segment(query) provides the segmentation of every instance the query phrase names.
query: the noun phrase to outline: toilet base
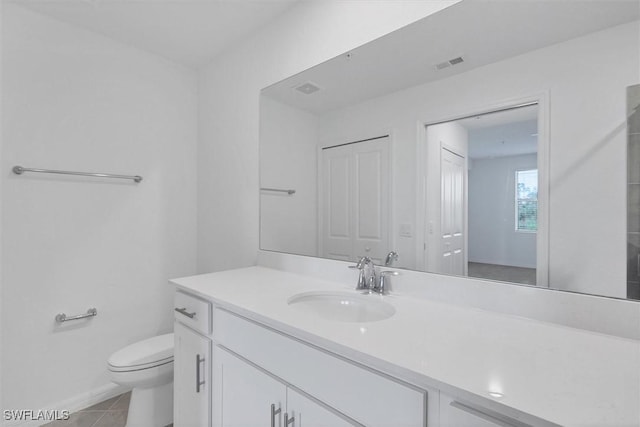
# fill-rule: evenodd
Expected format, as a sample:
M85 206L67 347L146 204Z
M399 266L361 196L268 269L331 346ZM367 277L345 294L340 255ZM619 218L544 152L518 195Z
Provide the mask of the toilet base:
M127 420L126 427L162 427L167 426L173 423L173 381L166 384L150 388L134 388L132 391Z

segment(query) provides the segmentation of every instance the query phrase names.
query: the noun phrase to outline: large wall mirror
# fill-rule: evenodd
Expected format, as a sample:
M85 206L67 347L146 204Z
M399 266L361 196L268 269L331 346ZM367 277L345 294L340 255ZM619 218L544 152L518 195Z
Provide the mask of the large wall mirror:
M637 169L638 159L628 162L627 150L633 139L628 128L629 115L637 110L637 101L628 101L628 88L640 84L640 6L636 0L499 2L464 0L418 22L264 89L261 94L260 125L260 249L350 261L369 255L378 265L502 281L621 298L640 299L637 270L630 272L638 255L627 249L628 224L640 223L639 203L628 183L628 170Z

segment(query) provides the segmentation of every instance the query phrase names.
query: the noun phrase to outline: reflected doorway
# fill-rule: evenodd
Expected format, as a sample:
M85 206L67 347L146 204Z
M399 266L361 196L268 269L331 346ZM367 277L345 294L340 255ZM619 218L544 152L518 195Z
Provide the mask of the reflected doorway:
M424 225L424 263L426 271L533 285L537 282L537 245L539 228L538 215L538 104L534 103L426 126L426 171Z

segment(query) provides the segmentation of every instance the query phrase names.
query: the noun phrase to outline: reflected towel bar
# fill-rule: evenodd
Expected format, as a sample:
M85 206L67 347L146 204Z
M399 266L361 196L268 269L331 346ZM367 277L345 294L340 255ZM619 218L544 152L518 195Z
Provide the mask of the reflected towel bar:
M94 173L82 172L66 171L45 169L31 168L27 168L20 166L14 166L12 169L14 173L19 175L25 172L49 173L56 174L74 175L81 176L86 176L106 178L130 179L137 183L141 182L143 178L140 176L118 175L114 174Z
M295 193L297 191L293 189L284 189L266 188L260 188L261 192L262 191L283 192L288 194L291 195Z
M54 320L58 323L62 323L68 321L76 320L93 317L97 315L97 309L95 308L91 308L87 310L86 314L84 314L73 316L67 316L66 314L62 313L56 315Z

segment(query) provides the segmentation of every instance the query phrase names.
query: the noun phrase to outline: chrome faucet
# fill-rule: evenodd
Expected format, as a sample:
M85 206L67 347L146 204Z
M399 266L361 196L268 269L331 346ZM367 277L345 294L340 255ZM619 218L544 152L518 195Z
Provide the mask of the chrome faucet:
M384 294L388 292L389 287L388 283L389 281L388 276L394 276L399 274L398 272L389 270L380 272L378 276L376 272L375 266L371 258L365 256L360 259L355 266L350 266L350 268L354 268L359 270L359 275L356 290L364 290L370 293L374 292L380 294Z
M365 256L361 258L358 262L355 267L360 270L358 281L357 285L356 290L372 290L375 286L377 282L376 274L375 270L375 266L371 258Z

